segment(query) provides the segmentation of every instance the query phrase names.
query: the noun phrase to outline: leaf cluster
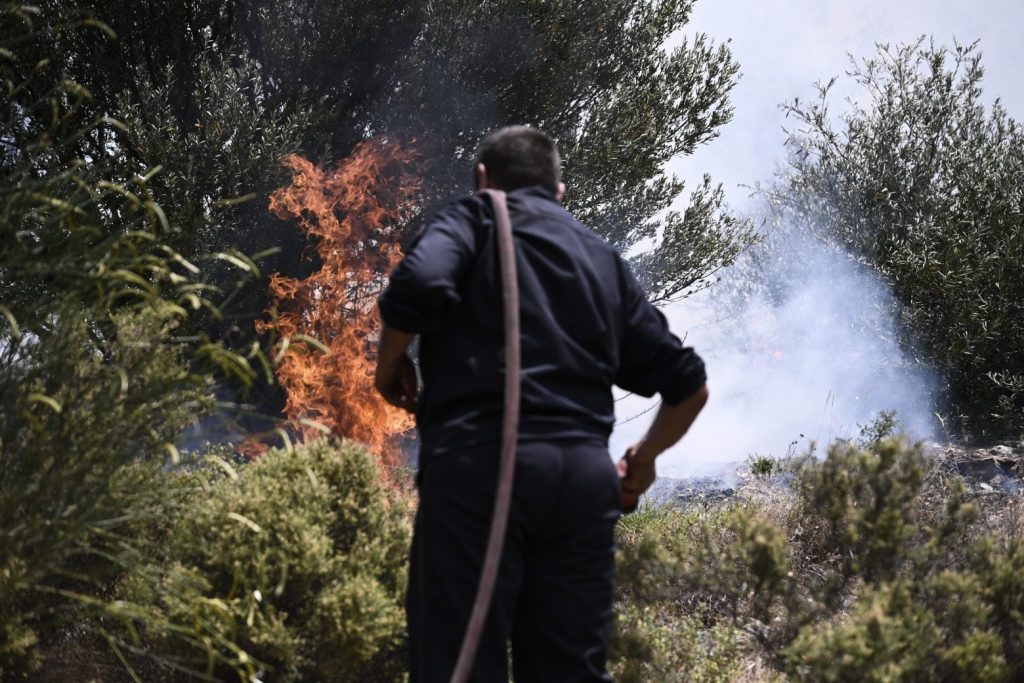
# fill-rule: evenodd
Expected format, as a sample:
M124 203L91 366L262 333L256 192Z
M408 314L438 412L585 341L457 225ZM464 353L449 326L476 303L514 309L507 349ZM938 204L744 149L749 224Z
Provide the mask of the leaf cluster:
M123 166L115 140L128 132L123 123L92 110L94 94L60 70L53 43L72 34L108 42L107 27L71 11L44 22L45 10L11 3L0 9L0 78L3 84L0 137L5 150L0 158L0 286L0 618L0 678L27 676L68 629L106 606L111 578L139 561L134 531L160 498L137 473L180 457L175 445L183 429L210 412L215 377L231 376L242 383L253 383L262 357L257 348L240 354L203 335L182 333L194 320L220 316L215 297L228 294L206 280L203 267L226 259L247 272L256 265L241 253L212 255L208 260L188 260L169 244L174 227L150 188L161 169L132 170ZM81 154L85 140L95 145L91 154Z
M150 565L125 577L117 593L138 610L120 615L127 625L120 643L126 650L157 657L174 671L229 680L268 676L274 680L397 680L403 667L405 565L410 534L409 504L383 481L373 455L355 444L323 441L298 448L269 450L258 462L236 466L213 456L206 467L188 476L198 483L191 506L182 512L165 535L155 539Z
M740 660L745 638L741 630L727 619L717 619L714 614L734 609L740 597L726 596L725 591L709 591L701 561L705 551L716 552L726 527L736 528L731 511L701 510L675 511L666 506L645 505L635 512L622 518L617 529L617 543L620 549L617 564L616 624L611 645L609 667L619 681L679 681L724 682L737 680L743 670ZM731 563L717 555L715 568L720 571Z
M713 508L648 508L620 523L621 572L617 608L621 615L616 638L617 666L630 675L672 679L663 667L670 661L682 665L682 678L715 680L700 659L708 651L721 653L720 666L737 672L758 659L791 681L1012 681L1022 677L1021 563L1024 559L1019 533L1005 527L985 531L977 524L979 504L968 502L962 483L928 461L918 447L883 435L862 445L836 442L821 461L810 459L789 463L795 471L792 494L781 507L746 499ZM680 642L665 637L671 628L679 628ZM869 432L885 431L886 416ZM677 651L681 642L689 643L686 658Z
M785 105L786 114L798 122L789 138L790 166L768 193L780 213L778 222L828 241L878 272L895 294L892 313L899 326L902 345L941 376L942 399L964 434L993 438L1019 430L1024 421L1024 350L1013 341L1024 335L1024 145L1024 132L998 101L987 108L982 98L983 68L977 45L937 46L922 39L907 45L878 47L877 56L852 63L849 79L860 94L846 110L837 115L828 108L835 79L820 86L818 100Z
M663 172L664 163L712 140L733 114L727 98L739 74L728 47L699 34L667 52L662 45L686 25L694 0L605 0L588 3L511 0L482 4L452 0L391 5L355 0L333 3L203 0L184 6L145 2L136 12L125 2L51 0L43 5L38 23L55 44L53 68L67 74L94 94L86 109L93 115L115 115L129 124L130 135L84 137L75 145L78 155L117 154L127 167L164 169L151 188L179 231L171 244L189 259L211 251L281 249L269 265L287 276L300 277L309 267L293 232L265 212L267 196L285 181L278 159L296 151L324 164L343 157L371 134L415 139L424 159L423 216L449 197L469 189L471 154L482 136L498 125L522 122L543 128L560 142L569 186L567 207L623 251L653 238L659 245L634 264L653 297L665 299L684 294L734 257L751 238L749 226L728 214L720 188L709 180L692 190L690 205L680 214L663 214L684 187ZM56 29L58 18L69 14L101 20L117 38L111 41ZM260 313L268 302L250 294L236 302L248 314ZM217 332L245 337L247 330L223 324Z

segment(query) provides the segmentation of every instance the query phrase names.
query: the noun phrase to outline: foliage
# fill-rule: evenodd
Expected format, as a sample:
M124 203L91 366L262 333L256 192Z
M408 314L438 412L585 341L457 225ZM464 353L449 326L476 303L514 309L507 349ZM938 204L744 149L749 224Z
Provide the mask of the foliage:
M166 350L156 353L167 323L154 313L120 314L112 320L116 339L96 345L85 320L66 312L51 338L38 341L20 355L17 373L8 371L2 397L4 409L0 424L4 466L0 474L0 575L4 575L1 620L11 619L29 629L34 624L49 624L52 630L76 603L79 592L97 592L94 582L119 569L119 557L111 556L129 519L140 513L137 506L149 496L147 490L123 491L112 486L112 478L141 453L160 454L192 412L201 409L205 397L201 387L182 365L180 354ZM10 675L9 662L0 661L5 675Z
M632 604L619 605L617 617L618 634L612 648L611 670L621 683L637 683L656 680L668 683L732 683L741 675L740 657L743 635L740 630L725 623L708 627L698 618L686 615L679 611L671 612L651 606L640 607Z
M747 461L748 468L751 474L756 477L769 477L782 471L782 464L779 460L767 455L752 454Z
M139 560L129 531L144 518L160 493L141 486L117 485L145 462L163 463L178 456L174 443L183 428L210 408L213 377L229 375L248 383L255 377L250 360L201 335L181 336L180 331L193 317L220 314L207 298L217 290L203 280L203 269L167 246L173 228L149 188L159 169L129 173L111 150L110 141L125 130L122 122L90 113L92 93L54 68L53 32L105 42L104 26L68 14L42 28L39 9L10 3L0 9L0 73L4 88L0 135L6 150L0 160L0 396L0 641L0 676L6 680L28 677L39 664L40 652L62 636L65 626L110 608L106 593L111 577ZM78 145L85 139L101 141L93 156L77 156Z
M709 611L704 601L700 562L702 533L716 528L724 520L720 515L694 512L677 513L664 506L646 506L621 520L618 530L619 554L617 576L616 626L610 653L610 668L619 681L734 681L739 674L739 656L744 638L741 631L729 623L709 624L704 615Z
M720 508L675 510L668 506L649 506L621 520L617 539L620 549L616 611L618 617L612 647L611 668L621 680L709 681L736 681L746 667L752 640L741 619L751 601L752 611L765 619L790 571L785 538L776 528L746 505L727 505Z
M410 103L422 103L423 111L405 124L406 103L390 121L420 131L430 158L439 158L437 190L441 197L466 186L466 155L488 129L510 122L539 125L557 139L564 158L567 208L624 252L646 239L659 238L658 246L633 260L638 274L655 300L680 295L730 261L750 238L749 227L724 211L722 190L708 179L693 190L685 211L658 217L685 188L661 169L667 161L713 139L733 114L727 98L739 71L726 45L715 46L705 35L685 39L670 53L663 49L665 42L687 24L694 0L571 2L542 3L507 0L496 3L434 3L425 9L423 40L411 54ZM427 131L441 131L439 140L431 139Z
M790 168L768 193L780 213L778 223L818 236L876 270L893 289L893 314L900 328L902 343L942 377L942 399L958 419L961 431L978 436L1012 433L1024 424L1024 348L1007 342L1024 335L1024 257L1024 183L1024 134L998 101L986 108L982 96L983 66L976 46L939 47L921 40L908 46L879 46L877 56L853 64L849 77L860 94L843 114L835 116L828 105L835 79L820 87L818 101L794 101L784 109L798 124L789 137Z
M887 416L867 428L864 447L840 441L829 448L823 460L803 459L787 464L796 475L791 491L781 498L761 498L765 481L754 481L752 499L740 489L739 499L711 508L648 507L619 524L620 580L614 666L623 676L637 679L732 680L762 663L761 680L779 676L798 681L1011 681L1024 676L1021 652L1024 630L1024 543L1018 531L1003 525L981 531L976 504L967 502L962 483L925 458L919 447L886 436ZM709 652L717 658L713 667L702 659Z
M569 208L623 251L659 235L661 243L634 262L653 296L665 298L681 295L733 258L751 236L749 227L726 212L721 190L709 180L694 189L684 212L661 215L685 188L661 170L667 161L710 141L733 114L727 98L739 71L728 49L699 34L667 53L662 45L687 23L694 0L606 0L591 3L512 0L483 4L457 1L386 4L354 0L331 3L201 0L188 6L148 3L143 11L128 11L118 2L51 0L44 4L41 25L70 11L102 20L119 38L112 43L48 28L59 59L53 64L95 93L89 113L114 113L130 124L131 134L115 136L117 153L136 168L164 167L152 190L180 231L172 245L187 257L230 248L281 249L270 266L287 276L304 276L303 251L293 232L265 212L267 196L286 179L276 160L296 151L323 165L344 156L369 135L416 139L424 162L421 202L425 215L442 200L469 188L469 155L484 134L500 124L526 122L555 135L564 153ZM78 154L96 155L111 150L105 138L92 136L77 141ZM249 298L243 310L260 311L267 302ZM222 324L222 332L245 336L247 330ZM226 287L231 275L223 272L216 282Z
M274 680L396 680L403 665L405 564L409 539L408 503L383 481L373 454L354 444L322 441L297 449L288 448L269 451L257 462L236 467L215 457L205 472L219 474L213 482L203 482L166 537L154 546L154 564L146 571L131 574L120 588L121 596L157 612L140 625L148 628L134 645L162 655L179 669L200 675L247 680L265 675ZM188 640L179 637L179 631L198 621L206 622L204 630ZM215 642L213 659L202 641Z
M874 420L868 424L860 425L859 437L857 443L861 448L870 449L879 446L884 440L900 435L900 424L895 410L884 410L879 412Z
M989 625L990 610L973 599L977 577L952 574L939 576L931 580L937 597L947 603L961 601L949 614L936 613L933 604L919 601L923 596L905 579L867 590L860 596L850 617L820 629L805 628L787 651L787 665L794 681L870 682L899 681L967 681L992 682L1012 680L999 636ZM948 629L943 617L964 617L955 629Z
M805 628L786 651L786 665L796 680L821 681L1018 681L1024 672L1020 655L1024 624L1020 610L1024 596L1024 583L1020 578L1024 569L1024 546L1019 538L1011 539L1007 547L999 550L991 539L981 539L970 552L963 568L929 573L916 581L905 577L867 589L858 599L852 615L822 629Z
M926 464L920 447L907 448L898 440L890 438L869 451L850 444L836 444L831 447L824 462L806 465L797 483L801 501L798 514L815 525L809 530L809 534L820 534L819 538L808 539L805 548L812 547L828 555L814 558L821 563L835 557L842 573L848 576L858 575L870 582L891 578L900 567L908 540L914 532L913 505L920 493Z

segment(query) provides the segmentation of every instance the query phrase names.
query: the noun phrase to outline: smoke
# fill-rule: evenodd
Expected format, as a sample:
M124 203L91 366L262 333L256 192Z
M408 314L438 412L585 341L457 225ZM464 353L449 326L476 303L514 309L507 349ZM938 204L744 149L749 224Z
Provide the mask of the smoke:
M936 429L933 401L935 382L930 373L900 348L892 314L892 297L887 287L869 270L812 238L795 236L791 234L760 246L724 275L722 284L665 308L672 330L706 360L711 400L687 436L659 459L659 474L678 477L719 474L755 454L779 457L808 450L812 442L823 446L834 439L857 437L861 427L874 421L881 411L894 410L902 428L916 438L928 438ZM617 425L612 437L613 453L620 453L643 434L654 412L634 417L652 408L652 401L629 395L616 403Z

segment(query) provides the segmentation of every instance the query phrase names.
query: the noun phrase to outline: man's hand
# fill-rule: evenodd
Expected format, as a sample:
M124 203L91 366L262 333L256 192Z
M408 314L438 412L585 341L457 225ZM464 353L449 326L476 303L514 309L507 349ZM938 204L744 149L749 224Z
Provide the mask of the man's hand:
M402 353L394 363L378 363L375 378L375 385L377 390L388 403L410 412L415 411L417 400L418 386L416 370L408 354Z
M654 462L658 455L676 443L686 433L696 417L703 408L708 398L708 390L705 384L683 401L676 404L662 403L650 428L641 440L628 448L626 454L617 464L619 474L622 479L623 510L628 513L635 509L640 495L646 491L655 480L656 475Z
M626 454L617 462L617 469L622 482L622 506L624 512L631 512L635 510L639 501L639 496L649 488L656 478L655 458L648 456L643 452L641 444L634 444L628 448Z
M378 347L378 353L375 377L375 388L388 403L410 412L415 411L418 395L418 384L416 370L406 351L416 335L391 328L383 323Z

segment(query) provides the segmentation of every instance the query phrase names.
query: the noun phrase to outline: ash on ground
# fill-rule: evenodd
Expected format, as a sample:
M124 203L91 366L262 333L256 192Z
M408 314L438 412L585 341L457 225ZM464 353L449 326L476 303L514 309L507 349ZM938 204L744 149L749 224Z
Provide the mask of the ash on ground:
M1022 492L1021 480L1024 476L1024 440L985 447L978 447L930 442L924 444L926 451L933 457L936 468L945 473L962 477L969 493L977 495L1018 494ZM685 508L694 505L708 506L724 502L735 497L746 498L744 494L750 487L787 489L794 473L788 472L765 477L752 475L747 464L732 463L720 475L696 477L659 477L643 497L641 502L654 505L675 504Z
M708 504L721 502L733 497L736 492L737 475L723 474L718 476L682 478L659 477L642 498L643 503L658 505L675 503L685 507L694 504Z
M946 444L928 444L928 451L934 454L940 465L961 476L970 490L981 495L996 493L1018 493L1021 488L1021 479L1024 474L1024 440L992 446L979 448Z

